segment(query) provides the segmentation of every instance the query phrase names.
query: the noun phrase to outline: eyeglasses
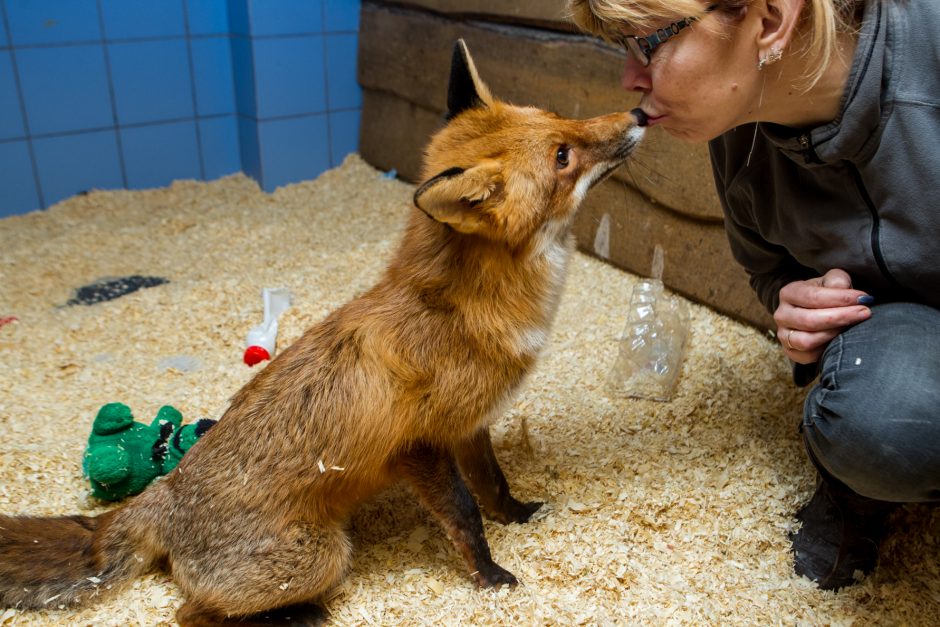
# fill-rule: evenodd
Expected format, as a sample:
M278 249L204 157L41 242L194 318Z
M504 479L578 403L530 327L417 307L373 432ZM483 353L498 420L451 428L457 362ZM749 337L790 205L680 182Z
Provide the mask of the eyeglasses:
M650 64L652 55L656 48L669 39L677 35L684 29L700 19L698 16L692 16L677 21L646 36L622 36L617 40L625 49L628 55L632 54L645 68ZM713 4L706 7L705 12L710 12L717 8L718 4Z

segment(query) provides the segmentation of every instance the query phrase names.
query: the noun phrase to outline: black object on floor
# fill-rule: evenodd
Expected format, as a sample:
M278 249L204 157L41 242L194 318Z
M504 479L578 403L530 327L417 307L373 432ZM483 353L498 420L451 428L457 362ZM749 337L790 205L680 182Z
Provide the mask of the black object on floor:
M66 306L79 305L91 305L101 302L112 300L143 288L149 288L170 282L166 279L159 277L151 277L136 275L112 279L102 279L91 284L78 288L75 292L75 296L67 301Z
M793 546L795 572L816 582L820 589L835 590L854 584L856 572L868 575L878 563L879 546L888 531L887 518L900 504L873 500L856 494L835 478L820 476L814 496L797 514L797 519L803 523L801 529L789 536Z

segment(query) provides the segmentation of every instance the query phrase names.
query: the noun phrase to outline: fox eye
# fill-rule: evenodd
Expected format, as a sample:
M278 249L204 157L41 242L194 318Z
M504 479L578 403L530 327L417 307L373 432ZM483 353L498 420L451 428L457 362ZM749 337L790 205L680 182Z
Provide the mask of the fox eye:
M566 145L561 145L557 150L555 155L556 165L557 169L562 169L566 168L569 164L569 159L570 147Z

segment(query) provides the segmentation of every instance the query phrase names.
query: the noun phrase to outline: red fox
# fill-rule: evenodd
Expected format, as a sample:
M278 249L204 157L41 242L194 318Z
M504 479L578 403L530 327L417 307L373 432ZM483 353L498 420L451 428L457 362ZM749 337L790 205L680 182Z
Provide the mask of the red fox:
M377 284L312 327L234 395L222 418L186 455L175 472L159 480L127 504L96 517L0 517L0 606L26 608L78 603L96 592L158 567L167 568L187 599L176 614L180 625L254 624L317 619L319 599L344 577L352 551L344 526L360 504L397 480L405 480L446 531L478 586L513 585L517 579L492 560L478 507L500 523L524 523L542 504L514 499L490 443L489 423L499 416L537 360L555 316L574 244L569 225L586 192L627 160L644 133L633 113L617 113L582 121L568 120L535 108L514 106L495 99L480 78L463 40L454 49L448 95L448 121L426 148L424 173L400 246Z

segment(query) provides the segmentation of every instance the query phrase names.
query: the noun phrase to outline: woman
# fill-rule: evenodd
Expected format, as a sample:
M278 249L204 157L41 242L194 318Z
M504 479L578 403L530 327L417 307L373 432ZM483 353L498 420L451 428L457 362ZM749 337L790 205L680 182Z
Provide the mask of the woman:
M873 570L889 512L899 503L940 501L940 204L933 187L940 182L940 3L935 0L724 0L708 4L692 0L569 0L572 16L583 29L627 47L627 58L622 77L623 88L641 93L639 118L687 141L709 141L712 164L733 254L749 273L751 285L775 319L778 338L800 385L820 377L807 396L801 430L807 452L820 474L815 495L797 515L803 525L792 538L796 572L831 590L853 583L853 572Z

